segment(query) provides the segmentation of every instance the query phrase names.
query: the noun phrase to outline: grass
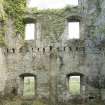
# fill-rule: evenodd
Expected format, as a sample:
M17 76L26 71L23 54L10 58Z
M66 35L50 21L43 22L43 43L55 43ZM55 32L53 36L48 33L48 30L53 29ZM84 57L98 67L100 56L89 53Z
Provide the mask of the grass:
M41 99L29 100L31 101L27 100L23 100L19 97L14 97L11 101L11 99L6 97L2 97L1 99L0 97L0 105L51 105L53 104L48 104L48 100ZM105 105L105 103L99 101L95 101L93 102L89 102L80 104L76 103L75 104L70 102L64 103L58 103L60 104L57 103L56 105ZM75 99L75 101L76 101L76 100Z

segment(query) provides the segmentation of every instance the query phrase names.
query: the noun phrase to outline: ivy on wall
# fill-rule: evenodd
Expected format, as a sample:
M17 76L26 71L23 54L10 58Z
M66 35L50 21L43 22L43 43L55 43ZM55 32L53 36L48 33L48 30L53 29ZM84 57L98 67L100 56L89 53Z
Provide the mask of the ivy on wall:
M3 5L3 0L0 0L0 19L1 21L4 17L4 13L3 7L2 3Z
M41 25L42 40L43 39L47 39L51 41L51 42L58 41L59 41L60 37L64 31L65 25L65 21L64 10L63 9L53 10L47 9L49 10L45 10L39 11L37 14L37 18L36 16L37 22L38 20ZM33 13L34 15L34 12Z
M4 28L2 27L3 25L3 21L5 17L4 13L5 15L3 8L3 0L0 0L0 45L4 45Z
M24 28L23 19L26 5L26 0L4 0L4 7L5 13L6 13L8 18L12 17L12 18L14 22L15 28L16 26L15 31L16 33L20 33L22 36L23 38Z

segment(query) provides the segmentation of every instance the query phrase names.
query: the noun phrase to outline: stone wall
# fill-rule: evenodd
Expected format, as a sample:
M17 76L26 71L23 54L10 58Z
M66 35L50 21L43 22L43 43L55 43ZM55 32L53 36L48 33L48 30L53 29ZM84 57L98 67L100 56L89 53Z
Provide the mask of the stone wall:
M105 99L105 94L103 86L99 87L95 84L100 84L99 80L103 83L104 83L102 79L101 78L102 75L104 79L105 73L104 67L105 65L105 59L104 38L104 32L99 30L101 25L103 29L104 23L104 5L105 0L99 2L101 10L101 12L99 12L100 8L97 8L97 0L81 0L81 8L80 8L76 10L81 11L73 14L71 13L70 12L69 16L77 15L77 16L81 17L81 30L80 28L81 38L78 40L67 40L67 36L68 32L67 27L67 20L65 23L65 30L62 36L62 41L58 43L49 43L49 41L45 40L40 40L41 34L41 28L40 23L37 23L37 33L39 37L34 41L28 41L25 44L20 35L18 35L14 36L14 28L12 19L8 19L10 20L6 23L7 25L7 31L5 37L5 41L7 45L5 48L0 48L0 92L7 94L12 94L22 96L23 88L23 81L20 75L25 74L32 74L36 76L36 87L35 89L36 93L35 97L41 98L49 100L54 104L58 101L61 102L67 102L72 99L76 96L71 95L68 88L67 76L72 73L77 74L81 74L83 75L81 87L81 93L78 97L90 99L88 98L90 97L97 98L100 94L102 95L102 99ZM13 93L13 89L16 89L15 94Z
M6 50L2 47L0 49L0 95L4 95L5 85L6 87L7 74L7 65L5 64L7 64L5 55L4 51Z

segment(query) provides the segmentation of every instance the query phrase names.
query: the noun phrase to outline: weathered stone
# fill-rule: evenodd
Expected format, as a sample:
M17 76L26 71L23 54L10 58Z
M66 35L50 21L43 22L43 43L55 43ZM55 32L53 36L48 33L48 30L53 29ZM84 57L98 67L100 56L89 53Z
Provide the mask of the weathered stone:
M58 101L58 103L64 103L69 105L70 101L71 102L79 101L80 104L87 100L93 100L97 99L98 96L102 97L102 100L105 100L105 47L105 37L105 33L104 29L105 25L105 0L79 0L80 4L81 4L79 8L73 7L69 13L68 15L70 19L74 15L76 19L80 17L80 39L78 40L69 40L67 39L68 31L68 20L66 21L65 19L65 29L62 35L61 36L62 39L58 42L52 43L46 38L45 40L41 31L41 26L40 22L37 22L36 27L37 30L36 33L38 36L35 40L24 42L20 35L18 35L14 36L14 26L13 21L10 17L6 24L7 28L6 34L5 37L5 42L7 46L3 47L0 47L0 95L11 95L18 96L24 98L23 93L23 86L24 82L23 77L20 76L23 75L30 76L27 74L31 74L35 76L35 82L36 80L35 87L35 97L31 97L36 99L37 98L47 100L47 103L51 103L48 105L56 105ZM70 75L71 74L73 75L82 74L83 76L81 80L81 94L76 96L74 96L69 92L68 79L68 75ZM31 103L25 102L27 103L24 102L20 105L28 105ZM99 8L101 8L100 11L99 13Z

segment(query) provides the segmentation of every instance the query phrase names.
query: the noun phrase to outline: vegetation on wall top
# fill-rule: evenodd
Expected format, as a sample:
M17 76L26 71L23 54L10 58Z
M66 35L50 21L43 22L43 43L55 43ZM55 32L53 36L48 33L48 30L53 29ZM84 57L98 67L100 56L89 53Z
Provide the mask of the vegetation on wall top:
M51 39L49 40L53 42L55 41L59 41L60 37L64 31L65 25L65 21L69 15L72 11L70 6L68 6L62 9L51 9L43 10L39 10L36 8L34 8L30 9L26 7L26 0L4 0L4 8L7 18L6 18L8 22L8 18L9 18L13 17L12 18L14 22L15 28L15 36L17 32L18 33L24 38L24 27L25 25L23 20L27 17L24 16L28 15L29 17L31 13L31 17L32 15L34 19L36 19L37 22L40 23L41 27L41 32L42 34L41 39ZM74 9L75 11L75 8Z
M36 20L38 24L39 23L41 26L41 39L47 39L51 42L53 43L56 42L60 41L61 37L61 36L64 32L66 24L65 24L67 20L67 18L71 16L76 14L77 15L79 11L77 8L72 8L69 6L64 7L66 8L58 9L51 9L39 10L36 8L28 9L26 10L26 14L28 14L28 17Z

